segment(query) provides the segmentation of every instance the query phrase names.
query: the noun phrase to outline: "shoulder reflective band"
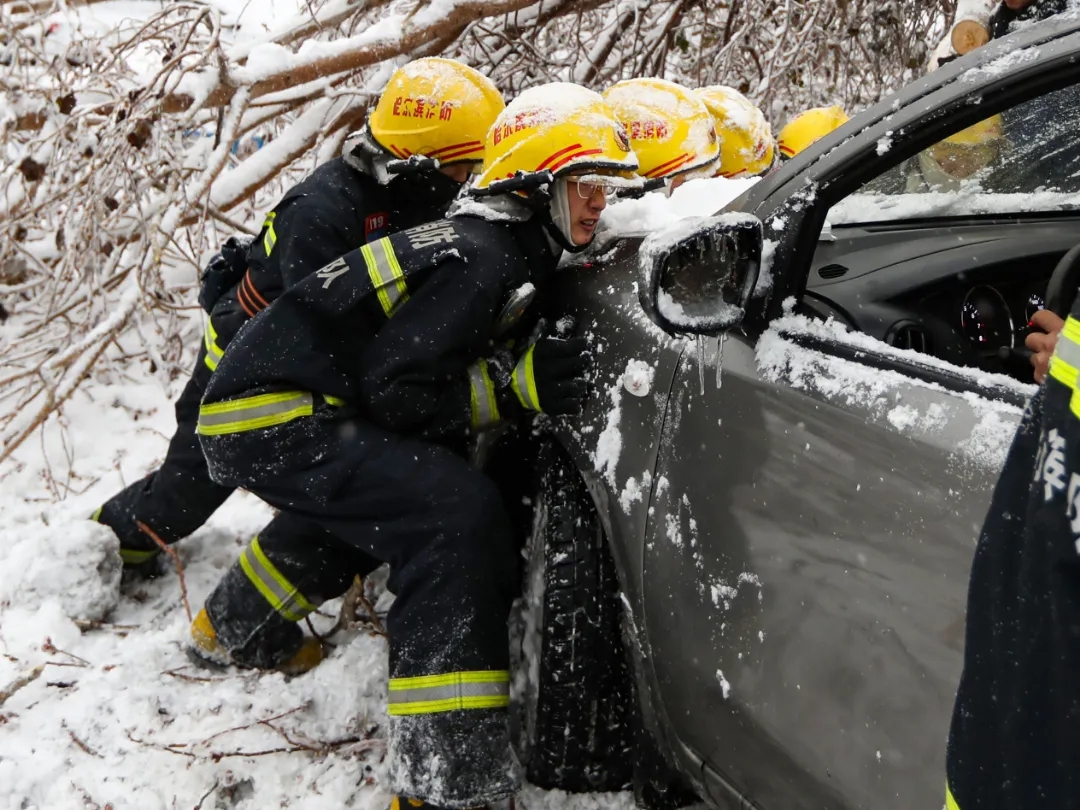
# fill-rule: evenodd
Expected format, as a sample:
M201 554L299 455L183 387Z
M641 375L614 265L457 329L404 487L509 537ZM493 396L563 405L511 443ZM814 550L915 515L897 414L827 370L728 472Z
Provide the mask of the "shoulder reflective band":
M947 782L946 787L946 803L945 810L960 810L959 806L954 797Z
M282 424L302 416L313 414L313 395L307 392L290 391L261 395L200 406L197 433L210 436L247 431Z
M509 705L509 672L504 670L473 671L405 678L392 678L389 682L389 698L388 713L392 716L416 715L468 709L504 708Z
M496 400L494 385L487 371L487 364L485 360L479 360L468 368L470 387L471 409L471 427L475 431L499 422L500 418Z
M204 359L206 365L211 371L215 371L223 355L223 351L216 343L217 334L212 323L212 319L208 318L204 332L204 343L206 351L206 355Z
M535 343L519 361L515 367L511 382L512 388L521 403L526 409L541 412L536 386L533 367L533 355L535 348Z
M1080 376L1080 322L1070 316L1066 321L1063 329L1058 338L1055 351L1050 361L1049 374L1052 378L1068 387L1072 392L1069 408L1075 417L1080 418L1080 388L1078 388L1078 376Z
M296 622L301 620L316 609L303 595L273 564L264 553L256 536L240 556L240 565L247 577L274 610L287 620Z
M276 212L270 212L267 216L264 222L264 226L265 231L263 241L263 245L264 251L267 256L271 255L272 250L276 243L277 239L273 224L276 217Z
M361 247L361 252L366 262L370 279L375 289L385 315L390 318L398 306L408 300L408 292L403 272L388 238L383 238Z

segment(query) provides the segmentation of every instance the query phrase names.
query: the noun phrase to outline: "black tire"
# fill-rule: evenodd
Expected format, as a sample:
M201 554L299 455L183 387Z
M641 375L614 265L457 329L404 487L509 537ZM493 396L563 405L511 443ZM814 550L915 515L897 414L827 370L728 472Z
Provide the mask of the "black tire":
M527 684L521 740L528 780L539 787L576 792L617 791L631 789L633 778L633 692L622 635L622 607L618 577L595 509L578 470L562 449L548 442L539 450L533 528L528 555L525 609L533 618L524 622L523 661L536 674Z

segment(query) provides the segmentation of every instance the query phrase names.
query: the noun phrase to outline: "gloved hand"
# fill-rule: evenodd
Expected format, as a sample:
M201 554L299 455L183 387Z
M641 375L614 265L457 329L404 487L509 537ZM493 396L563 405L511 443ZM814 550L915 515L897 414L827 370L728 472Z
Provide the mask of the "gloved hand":
M234 236L228 238L219 251L211 259L200 275L199 305L209 314L221 296L240 281L247 269L247 253L252 240L246 237Z
M566 339L544 337L535 342L519 359L514 368L511 380L511 387L519 403L528 410L555 415L571 415L579 413L583 405L588 389L586 378L590 365L586 339L582 337Z

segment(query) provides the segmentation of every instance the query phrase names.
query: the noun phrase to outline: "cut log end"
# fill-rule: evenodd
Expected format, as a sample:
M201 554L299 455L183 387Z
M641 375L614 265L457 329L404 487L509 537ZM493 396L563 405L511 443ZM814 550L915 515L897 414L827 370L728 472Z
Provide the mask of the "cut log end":
M988 29L984 25L972 20L963 20L956 23L951 32L951 42L954 50L959 54L964 55L988 43L990 38Z

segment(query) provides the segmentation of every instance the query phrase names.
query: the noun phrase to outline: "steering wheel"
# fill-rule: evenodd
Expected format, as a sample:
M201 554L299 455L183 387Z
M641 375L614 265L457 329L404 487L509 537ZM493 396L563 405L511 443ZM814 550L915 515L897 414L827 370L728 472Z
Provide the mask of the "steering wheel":
M1045 302L1046 308L1064 320L1069 314L1080 287L1080 243L1068 251L1059 261L1054 270L1047 286Z

